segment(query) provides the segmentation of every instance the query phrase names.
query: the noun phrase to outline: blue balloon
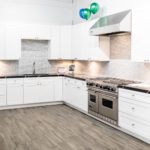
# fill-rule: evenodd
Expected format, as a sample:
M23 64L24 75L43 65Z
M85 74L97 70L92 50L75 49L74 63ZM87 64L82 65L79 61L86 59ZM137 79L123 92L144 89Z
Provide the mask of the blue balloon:
M82 9L84 8L80 9L79 14L82 19L84 19L83 15L82 14L82 13L84 9Z

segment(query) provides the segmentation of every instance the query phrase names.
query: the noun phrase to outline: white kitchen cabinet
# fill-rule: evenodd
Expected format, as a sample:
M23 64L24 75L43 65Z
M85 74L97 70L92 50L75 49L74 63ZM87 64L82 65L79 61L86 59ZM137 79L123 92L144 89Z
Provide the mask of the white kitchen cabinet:
M60 44L60 26L58 25L52 25L54 26L50 26L51 32L51 39L49 43L49 46L48 59L51 60L61 59Z
M21 42L20 35L18 31L18 27L15 25L8 25L10 24L6 25L6 34L5 49L5 55L4 60L18 60L21 56Z
M0 106L5 106L6 104L6 79L0 79Z
M54 80L54 99L52 100L57 101L62 101L63 99L63 82L62 77L55 77Z
M45 102L49 102L54 101L54 79L50 77L51 78L25 78L24 81L24 103L34 103Z
M5 42L6 36L6 25L1 23L0 26L0 60L3 60L5 57L5 47L6 43L5 45L6 40Z
M52 30L51 30L50 26L46 25L30 24L23 24L25 25L20 25L19 28L21 35L21 39L25 39L40 40L47 40L51 39L51 34Z
M148 140L150 140L150 118L149 120L150 112L150 94L143 93L130 90L122 89L120 87L119 92L119 126L124 129L132 133L144 138Z
M71 38L71 34L72 26L70 25L64 25L60 26L60 53L61 53L60 55L61 59L72 59L71 56L71 42L72 42Z
M7 105L14 105L23 104L23 78L16 78L18 79L14 78L16 79L7 79Z
M45 77L47 78L39 78L38 81L38 85L37 89L38 95L37 93L38 99L37 97L37 102L50 102L54 101L54 78L50 77L50 78Z
M97 20L92 20L94 21L88 21L84 23L77 24L72 26L72 47L71 51L72 57L73 59L84 60L89 60L104 61L108 61L109 59L109 53L110 49L109 45L110 45L110 38L105 36L105 41L103 36L102 40L99 36L91 36L89 32L89 31L92 26L96 21Z
M133 9L132 12L132 30L131 39L132 37L131 44L131 55L132 61L143 62L150 62L150 50L149 52L150 46L149 38L150 30L150 17L149 19L150 9L148 8L141 8L137 9Z
M65 78L64 80L63 91L64 97L63 97L65 102L66 102L77 108L86 112L88 111L88 95L87 90L86 83L87 82L83 81L77 79Z

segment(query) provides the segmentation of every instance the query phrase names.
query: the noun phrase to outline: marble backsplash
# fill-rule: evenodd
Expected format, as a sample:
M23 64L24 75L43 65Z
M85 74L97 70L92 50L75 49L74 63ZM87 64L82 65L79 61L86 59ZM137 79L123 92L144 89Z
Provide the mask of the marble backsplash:
M131 36L129 35L123 35L117 36L119 35L115 36L112 36L110 42L110 57L112 59L108 62L83 61L48 61L47 57L48 51L48 41L24 40L22 40L22 55L20 60L18 61L0 61L0 74L2 75L17 74L23 74L32 73L32 70L33 62L36 62L36 73L56 73L58 67L62 66L68 68L71 63L75 64L75 73L90 74L88 75L97 76L107 76L121 78L125 79L141 81L150 82L150 64L148 63L142 63L132 62L130 59L131 55L130 50L131 52Z

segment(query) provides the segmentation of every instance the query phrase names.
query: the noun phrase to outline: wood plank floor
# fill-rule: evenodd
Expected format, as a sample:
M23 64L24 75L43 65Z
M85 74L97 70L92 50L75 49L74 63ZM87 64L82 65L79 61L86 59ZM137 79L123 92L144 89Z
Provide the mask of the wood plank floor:
M150 145L149 145L123 133L108 126L71 108L64 105L57 105L55 106L47 106L43 107L29 108L10 110L6 110L0 111L0 150L150 150Z

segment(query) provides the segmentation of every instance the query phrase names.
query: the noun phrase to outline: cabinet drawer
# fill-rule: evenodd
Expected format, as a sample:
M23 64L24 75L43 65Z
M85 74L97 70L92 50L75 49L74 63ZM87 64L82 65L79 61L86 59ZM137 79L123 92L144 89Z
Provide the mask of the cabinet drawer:
M136 105L132 103L132 100L131 103L126 102L126 99L124 98L120 98L123 100L119 100L119 111L122 112L126 113L134 117L136 117L142 120L148 121L150 124L150 116L149 118L150 114L150 104Z
M119 115L119 126L131 132L144 137L148 139L150 139L150 125L141 123L134 120L134 118L132 118L129 116L125 114L120 112Z
M23 84L23 78L18 78L20 79L16 78L18 79L14 78L16 79L7 79L7 84Z
M138 92L130 90L123 89L119 88L119 97L123 97L137 101L139 101L145 103L149 103L150 105L150 94L142 93L143 92Z

